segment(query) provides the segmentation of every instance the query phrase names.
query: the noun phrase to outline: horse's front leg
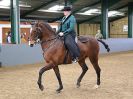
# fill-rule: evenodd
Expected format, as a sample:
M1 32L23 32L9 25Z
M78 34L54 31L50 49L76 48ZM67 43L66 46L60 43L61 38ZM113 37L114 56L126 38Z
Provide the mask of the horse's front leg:
M58 66L55 66L53 69L55 73L59 83L59 87L56 91L58 92L56 93L60 93L60 92L63 88L62 82L61 79L60 72Z
M37 83L41 91L43 91L44 87L43 87L42 83L41 79L42 81L42 74L46 71L53 68L53 65L51 64L49 64L44 67L40 69L39 73L39 77Z

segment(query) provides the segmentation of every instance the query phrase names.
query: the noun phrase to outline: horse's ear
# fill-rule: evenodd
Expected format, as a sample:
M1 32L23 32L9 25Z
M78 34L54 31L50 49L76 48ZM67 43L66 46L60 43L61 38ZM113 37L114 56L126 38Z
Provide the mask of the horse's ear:
M37 23L43 23L43 21L41 20L37 20Z
M32 26L35 25L35 22L31 21L28 23Z
M39 23L39 20L37 20L36 23Z

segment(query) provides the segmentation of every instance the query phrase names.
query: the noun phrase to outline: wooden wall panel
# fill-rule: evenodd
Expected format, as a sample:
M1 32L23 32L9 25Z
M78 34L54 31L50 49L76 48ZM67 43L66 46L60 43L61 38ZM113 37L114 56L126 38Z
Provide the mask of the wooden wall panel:
M3 43L7 43L7 37L8 33L10 30L10 28L2 28L2 39L3 37L2 41Z
M80 24L79 29L79 34L82 35L88 35L95 36L95 34L96 34L98 29L100 29L100 25L98 24Z
M8 21L0 21L0 24L10 24L10 22Z
M23 34L24 36L25 37L21 38L21 43L27 43L28 41L28 39L30 35L30 28L21 28L20 31L20 38Z
M128 18L126 17L112 22L110 24L110 38L127 38L128 36L128 32L126 31L127 32L123 31L123 27L124 25L128 25Z
M25 36L24 35L25 42L22 41L22 43L27 43L28 42L28 38L30 33L30 28L21 28L20 31L21 34L20 37L24 32ZM8 43L6 41L8 32L12 29L8 28L2 28L2 42L4 43Z
M124 32L126 31L123 31L123 27L124 25L128 25L128 18L126 17L112 22L110 24L110 35L109 33L111 39L112 38L127 38L128 36L128 31ZM100 29L100 25L98 24L80 24L79 30L79 34L82 35L88 35L95 36L95 34L96 34L98 29Z

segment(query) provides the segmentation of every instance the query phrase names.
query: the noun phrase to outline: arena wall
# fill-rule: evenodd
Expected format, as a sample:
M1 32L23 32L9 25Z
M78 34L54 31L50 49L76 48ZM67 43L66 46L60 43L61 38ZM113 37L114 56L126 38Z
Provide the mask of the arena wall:
M32 64L36 63L41 62L43 61L43 57L42 53L43 53L41 48L38 44L33 47L31 47L27 44L18 44L20 45L12 44L14 45L10 44L5 44L7 45L1 45L0 61L2 64L2 66L12 66L26 64ZM104 40L109 46L111 50L110 54L111 53L124 51L128 51L133 50L133 46L131 46L133 43L133 38L129 39L130 38L123 38L113 39L114 38L110 39ZM106 53L107 55L107 52L103 45L100 43L99 42L100 46L100 54L104 54Z

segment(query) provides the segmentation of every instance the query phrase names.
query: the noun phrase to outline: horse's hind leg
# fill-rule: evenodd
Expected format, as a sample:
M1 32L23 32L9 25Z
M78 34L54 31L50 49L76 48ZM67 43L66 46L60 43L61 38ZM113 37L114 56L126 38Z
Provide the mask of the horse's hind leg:
M46 71L53 68L53 65L51 64L49 64L44 67L40 69L39 73L38 82L37 83L41 91L43 91L44 87L43 87L42 83L41 79L42 81L42 74Z
M61 79L60 72L58 66L55 66L53 69L55 73L59 83L59 87L56 91L59 93L63 88L63 87Z
M101 70L98 63L98 57L90 57L90 61L92 64L96 72L97 76L97 85L95 86L97 89L100 84L100 74Z
M80 87L80 83L86 72L87 72L88 68L85 62L85 60L82 60L78 62L82 69L82 72L77 81L77 87Z

